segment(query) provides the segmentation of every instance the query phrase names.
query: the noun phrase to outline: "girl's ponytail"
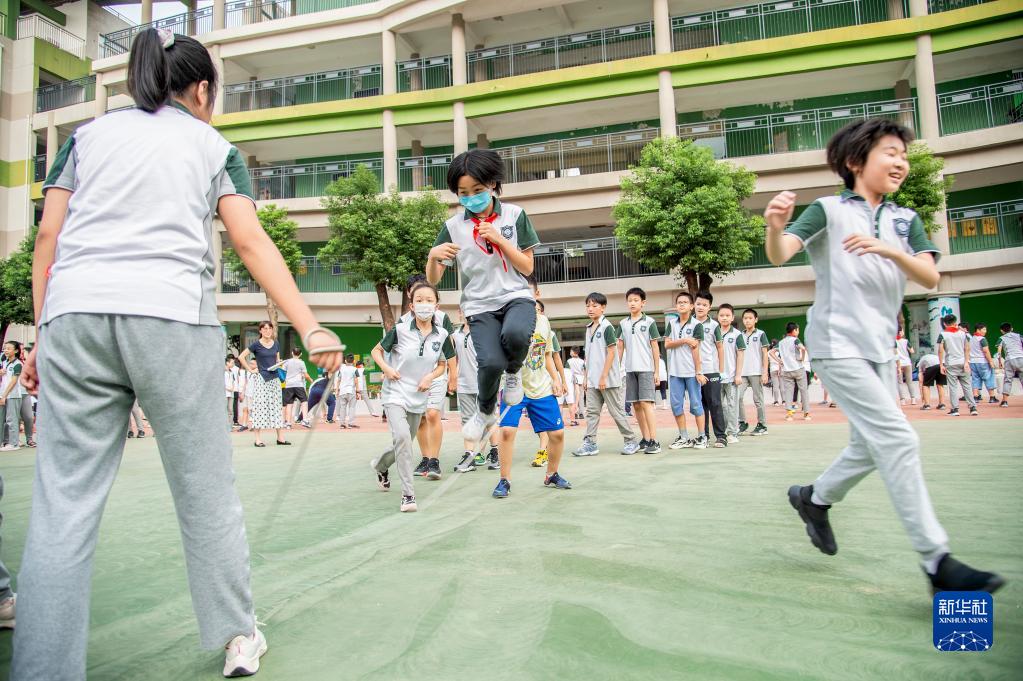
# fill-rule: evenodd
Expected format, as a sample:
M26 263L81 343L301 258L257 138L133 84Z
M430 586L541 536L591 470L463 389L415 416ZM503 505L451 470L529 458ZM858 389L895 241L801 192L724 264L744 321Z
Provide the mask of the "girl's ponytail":
M130 51L127 78L127 87L138 108L151 113L168 103L173 96L182 94L193 84L207 80L211 106L217 90L217 73L207 49L199 42L187 36L174 34L165 29L158 30L150 28L143 31L135 38Z

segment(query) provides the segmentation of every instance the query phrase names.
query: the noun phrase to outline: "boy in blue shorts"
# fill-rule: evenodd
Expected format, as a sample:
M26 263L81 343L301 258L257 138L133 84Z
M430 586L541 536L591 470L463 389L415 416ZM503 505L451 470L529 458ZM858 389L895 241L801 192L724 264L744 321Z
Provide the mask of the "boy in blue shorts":
M697 378L701 364L700 348L703 337L703 325L697 322L693 316L694 299L688 291L681 291L676 296L676 310L679 318L669 318L666 328L665 345L668 357L667 365L671 407L680 433L671 445L671 449L691 448L706 449L708 438L704 435L705 419L700 384ZM690 439L686 431L684 402L688 393L690 410L695 419L697 437Z
M527 411L534 433L547 433L547 472L544 482L545 486L561 489L571 489L571 484L558 474L558 469L564 448L564 426L557 397L563 393L562 381L553 361L553 333L549 322L538 308L536 324L521 373L524 396L520 402L511 406L500 423L501 439L499 447L500 469L500 479L492 495L496 498L506 498L510 492L511 465L513 460L515 437L523 410ZM508 406L502 402L502 411Z

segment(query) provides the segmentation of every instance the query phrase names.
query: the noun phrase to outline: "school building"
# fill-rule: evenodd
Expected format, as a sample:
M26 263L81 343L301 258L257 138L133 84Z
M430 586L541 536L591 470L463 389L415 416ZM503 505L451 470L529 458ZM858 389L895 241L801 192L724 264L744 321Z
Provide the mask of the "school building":
M535 260L547 312L567 345L582 343L585 294L596 289L610 297L609 316L625 314L624 291L637 284L648 290L652 315L670 308L678 282L671 272L648 271L618 250L611 211L622 178L646 142L660 135L686 137L757 173L756 191L747 208L761 212L774 192L796 190L801 206L837 190L837 180L826 166L823 148L832 132L852 120L885 115L910 126L944 161L954 182L936 239L944 253L938 292L909 285L905 311L913 345L930 345L929 319L947 307L970 321L1023 323L1023 0L785 0L748 4L727 0L224 0L180 6L181 13L154 20L153 0L1 0L0 5L0 211L0 256L14 250L41 212L41 182L59 147L77 127L112 110L133 105L125 87L127 55L133 37L149 25L195 36L209 47L223 76L213 124L246 155L258 203L283 205L298 223L305 259L297 283L320 320L338 329L352 351L363 356L381 336L377 297L369 283L353 287L342 267L320 264L314 255L329 236L321 197L326 184L362 165L375 171L381 186L411 193L436 186L454 211L445 178L451 156L474 146L495 149L506 161L505 200L524 206L542 239ZM813 273L802 254L784 268L770 267L761 248L747 263L712 286L716 301L758 308L772 338L789 319L802 322L813 297ZM266 307L259 287L221 266L219 304L228 335L252 339ZM457 278L445 280L441 303L457 321ZM215 248L231 245L221 230Z

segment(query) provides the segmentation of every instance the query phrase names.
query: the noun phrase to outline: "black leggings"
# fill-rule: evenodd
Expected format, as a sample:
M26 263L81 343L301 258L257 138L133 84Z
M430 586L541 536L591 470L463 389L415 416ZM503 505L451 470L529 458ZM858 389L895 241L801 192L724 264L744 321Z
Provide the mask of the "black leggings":
M721 384L720 373L706 374L707 382L701 386L701 394L705 417L704 434L708 435L712 425L715 438L722 440L726 439L725 426L721 398Z
M498 310L471 315L468 319L471 336L476 351L478 366L478 402L481 411L486 414L492 413L496 406L501 377L504 372L517 372L521 367L528 352L532 335L536 325L536 308L534 299L521 298L513 300Z

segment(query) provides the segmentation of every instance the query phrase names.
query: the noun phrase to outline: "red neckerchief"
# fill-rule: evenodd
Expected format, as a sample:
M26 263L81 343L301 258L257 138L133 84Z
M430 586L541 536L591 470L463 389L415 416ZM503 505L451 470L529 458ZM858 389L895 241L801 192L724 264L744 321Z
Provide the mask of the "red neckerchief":
M981 337L983 337L983 334L980 333L975 331L974 334L974 336Z
M486 254L490 255L493 253L486 246L481 243L479 228L480 224L484 222L490 224L494 223L499 216L497 212L493 212L483 220L473 215L470 219L474 223L473 234L473 239L477 246ZM504 271L508 271L507 263L504 255L500 248L495 247L489 240L483 240L485 244L490 244L490 248L496 251L500 255Z
M959 331L960 330L958 326L951 326L945 328L945 331L949 333L955 333Z

